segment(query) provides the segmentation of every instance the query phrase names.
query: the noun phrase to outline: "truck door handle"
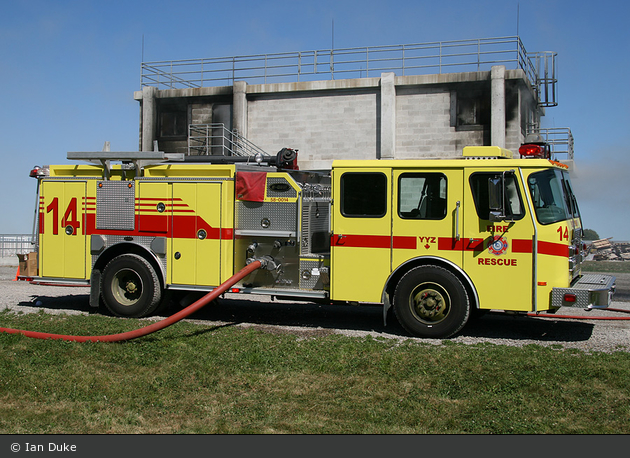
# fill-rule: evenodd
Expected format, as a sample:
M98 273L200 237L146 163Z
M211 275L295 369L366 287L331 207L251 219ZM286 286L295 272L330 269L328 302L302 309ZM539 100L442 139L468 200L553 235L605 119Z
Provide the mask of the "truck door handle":
M456 233L456 241L459 241L460 239L459 225L460 209L460 201L457 201L456 204L456 219L455 223L456 229L455 227Z

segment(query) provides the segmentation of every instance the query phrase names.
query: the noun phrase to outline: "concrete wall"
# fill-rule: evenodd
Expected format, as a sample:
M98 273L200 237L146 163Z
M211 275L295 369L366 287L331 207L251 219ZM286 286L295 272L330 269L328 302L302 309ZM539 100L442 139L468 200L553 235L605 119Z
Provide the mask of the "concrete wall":
M343 93L303 93L286 97L272 95L255 97L248 101L248 138L257 145L267 152L277 152L283 147L298 149L299 163L310 164L309 168L328 168L333 159L344 158L377 158L379 127L378 122L378 95L375 90L367 92Z
M483 143L483 131L464 131L458 132L455 127L451 126L451 91L446 87L409 86L399 88L397 92L396 109L396 158L405 159L428 157L447 157L461 155L463 146L472 145L479 145Z
M517 151L526 134L527 120L539 123L540 113L528 83L522 70L507 70L503 67L493 67L493 71L400 77L388 72L376 78L254 85L237 82L231 87L152 91L136 92L136 98L142 101L143 113L140 121L160 119L157 115L144 112L146 107L157 111L175 102L186 102L190 108L189 121L197 123L212 120L212 108L215 103L232 103L232 127L271 155L285 147L299 149L299 166L304 169L329 168L333 159L372 159L459 156L466 145L496 145ZM462 100L474 101L476 121L460 126ZM156 134L161 149L176 146L162 140ZM150 129L141 127L141 135L150 135ZM159 122L153 121L153 130L159 129ZM145 103L145 97L154 97L153 102ZM144 148L148 142L140 140Z

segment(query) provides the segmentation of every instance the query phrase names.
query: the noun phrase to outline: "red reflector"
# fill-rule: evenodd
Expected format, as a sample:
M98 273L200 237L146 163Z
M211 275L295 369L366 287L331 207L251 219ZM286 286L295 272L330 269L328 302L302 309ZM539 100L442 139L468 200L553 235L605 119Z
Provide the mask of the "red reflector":
M564 301L567 302L571 303L575 303L577 299L577 296L574 294L568 293L564 295Z
M519 153L521 156L533 158L542 158L546 157L546 153L544 145L530 144L525 144L519 147Z
M238 293L240 292L240 288L231 288L230 292L231 291L233 293Z

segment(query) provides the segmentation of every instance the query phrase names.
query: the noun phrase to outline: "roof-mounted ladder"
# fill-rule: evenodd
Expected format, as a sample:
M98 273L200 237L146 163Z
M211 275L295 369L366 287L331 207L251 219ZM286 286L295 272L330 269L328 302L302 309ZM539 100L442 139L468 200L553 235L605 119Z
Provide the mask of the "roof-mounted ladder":
M123 169L135 169L136 177L141 176L142 169L149 165L155 165L169 161L184 161L184 154L178 153L165 153L157 150L157 140L154 144L155 151L116 152L110 152L110 142L105 142L103 151L97 152L67 152L67 159L72 160L82 160L102 166L104 170L104 179L109 180L111 173L111 161L118 161L123 163Z

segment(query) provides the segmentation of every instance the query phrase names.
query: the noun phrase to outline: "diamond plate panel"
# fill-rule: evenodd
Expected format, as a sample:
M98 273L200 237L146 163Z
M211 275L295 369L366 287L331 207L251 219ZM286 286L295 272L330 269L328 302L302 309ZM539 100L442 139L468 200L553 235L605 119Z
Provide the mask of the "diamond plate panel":
M605 307L609 305L611 297L610 293L614 290L616 278L613 276L598 274L585 274L576 284L568 288L552 288L552 307L570 306L584 308L590 308ZM572 303L566 303L562 300L565 294L574 294L576 297L576 301Z
M100 181L97 183L96 202L96 228L107 230L135 230L135 183L131 181Z
M237 201L236 210L236 217L237 225L236 229L241 230L257 230L280 231L297 231L297 203L293 202L263 202L265 203L242 201Z
M320 258L304 259L300 259L299 266L299 288L306 290L317 290L328 289L330 281L329 280L329 260L325 257L318 257Z
M321 201L312 201L308 202L304 201L302 209L302 225L301 254L306 255L314 253L330 252L330 206L329 202Z

